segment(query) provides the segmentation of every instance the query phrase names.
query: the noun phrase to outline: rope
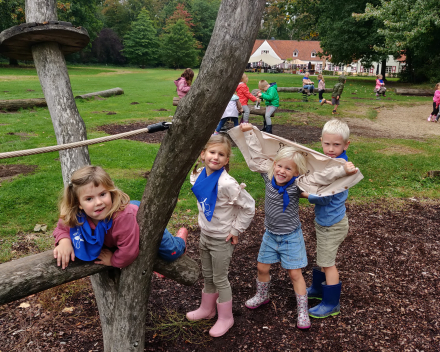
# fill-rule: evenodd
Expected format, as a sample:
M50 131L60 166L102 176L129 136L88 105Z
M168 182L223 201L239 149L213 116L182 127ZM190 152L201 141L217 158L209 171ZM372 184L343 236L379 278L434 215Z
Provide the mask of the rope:
M130 136L139 134L149 132L148 128L144 128L136 130L122 133L110 136L102 137L94 139L87 140L81 141L65 144L53 146L39 148L24 150L10 152L0 153L0 159L12 158L13 157L25 156L44 153L74 148L115 140Z

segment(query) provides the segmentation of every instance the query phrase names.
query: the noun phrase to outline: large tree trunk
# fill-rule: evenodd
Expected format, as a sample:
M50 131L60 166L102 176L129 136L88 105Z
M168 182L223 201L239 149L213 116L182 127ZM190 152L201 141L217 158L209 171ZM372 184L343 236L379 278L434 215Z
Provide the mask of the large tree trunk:
M197 78L188 94L180 102L173 119L173 124L162 143L154 164L143 196L138 218L141 231L140 254L136 261L123 272L120 278L117 305L114 312L114 328L111 335L112 340L111 349L106 346L105 351L120 352L142 351L144 347L144 325L147 313L146 306L150 290L150 282L153 266L164 229L170 218L178 198L180 188L204 145L214 130L244 71L254 43L265 4L265 0L222 0L214 30ZM114 304L110 300L109 309Z
M381 75L383 76L383 80L386 81L386 64L387 60L386 58L382 60L381 67Z

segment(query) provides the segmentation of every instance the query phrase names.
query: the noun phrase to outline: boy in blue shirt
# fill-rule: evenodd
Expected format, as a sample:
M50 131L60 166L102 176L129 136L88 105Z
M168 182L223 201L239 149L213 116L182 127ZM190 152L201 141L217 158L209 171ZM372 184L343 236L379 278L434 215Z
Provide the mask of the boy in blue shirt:
M349 229L348 220L346 213L345 202L348 196L348 190L329 196L321 197L303 192L301 196L308 199L311 204L315 204L315 226L317 242L317 265L323 269L313 267L313 273L312 286L307 289L308 299L319 299L323 301L315 307L309 309L309 316L316 318L325 318L329 316L340 314L340 304L341 284L335 262L337 251L340 245L346 237ZM332 158L341 158L347 161L346 151L350 143L349 138L349 129L346 123L338 120L330 120L323 126L321 142L324 154Z

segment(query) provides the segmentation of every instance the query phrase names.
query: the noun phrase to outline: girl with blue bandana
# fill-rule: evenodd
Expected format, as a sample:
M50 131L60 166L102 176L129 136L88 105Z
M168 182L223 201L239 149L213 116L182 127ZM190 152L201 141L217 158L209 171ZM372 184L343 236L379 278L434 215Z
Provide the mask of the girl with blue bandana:
M199 211L198 222L201 229L199 248L204 280L204 287L200 307L194 311L188 312L186 316L188 320L212 319L218 311L218 319L216 323L210 330L210 335L214 337L222 336L231 328L234 323L232 312L232 293L230 284L228 280L228 271L234 248L238 241L239 233L244 231L249 225L253 218L255 211L255 203L252 197L244 190L245 184L239 185L237 181L228 174L227 169L231 152L231 144L227 136L221 135L213 135L210 139L201 153L200 158L204 164L204 168L199 169L195 167L190 179L193 185L192 190L196 197Z
M320 172L309 172L304 151L298 147L286 146L280 142L277 154L273 158L266 155L265 134L257 136L255 130L251 124L242 124L240 127L243 133L248 153L246 160L251 170L260 172L266 186L265 199L265 231L257 260L258 264L257 293L244 304L249 308L254 309L269 302L270 272L271 264L281 262L281 266L288 271L296 295L298 316L297 327L301 329L307 329L311 326L309 317L306 286L301 269L307 266L307 259L304 240L299 217L299 199L302 191L299 186L297 178L301 180L301 187L308 183L316 185L329 185L337 179L349 174L349 169L355 166L347 162L344 167L338 166L325 169ZM243 146L235 140L237 144Z
M53 257L57 259L57 265L65 269L70 260L74 261L76 257L84 261L93 261L97 264L123 268L132 263L139 254L139 228L136 217L140 201L131 201L127 194L116 188L110 177L101 167L93 166L86 166L72 173L71 181L64 191L63 197L60 203L60 218L53 234L56 240L56 246ZM159 256L164 260L173 261L184 253L186 247L187 229L181 228L175 238L166 229L159 249Z

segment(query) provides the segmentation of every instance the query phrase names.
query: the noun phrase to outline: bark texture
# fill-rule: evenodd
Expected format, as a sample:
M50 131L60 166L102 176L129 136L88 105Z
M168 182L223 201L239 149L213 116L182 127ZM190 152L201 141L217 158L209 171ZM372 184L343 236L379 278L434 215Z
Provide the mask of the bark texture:
M11 261L0 265L0 305L17 300L22 298L65 283L98 273L102 276L108 278L107 280L94 280L93 285L95 286L97 281L102 283L102 289L96 290L102 294L109 295L112 285L114 286L118 279L122 270L117 269L82 261L77 259L73 262L70 262L68 267L64 270L56 266L56 261L53 257L53 250L45 252ZM197 262L185 255L170 264L158 258L154 264L154 270L168 278L173 280L180 284L187 285L193 285L198 279L200 271ZM104 316L114 311L102 312Z

